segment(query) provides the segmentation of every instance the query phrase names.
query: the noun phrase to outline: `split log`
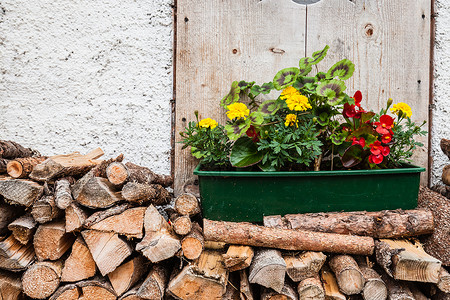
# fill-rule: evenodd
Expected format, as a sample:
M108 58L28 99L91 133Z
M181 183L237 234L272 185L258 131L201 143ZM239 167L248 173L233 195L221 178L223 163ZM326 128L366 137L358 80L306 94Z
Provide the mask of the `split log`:
M199 300L210 299L222 300L222 296L225 292L228 278L228 271L223 265L223 258L220 252L212 251L207 250L203 252L199 259L193 264L187 266L176 276L169 282L167 290L172 295L181 299Z
M325 292L318 274L314 275L316 276L311 277L301 280L298 284L297 290L299 295L299 299L306 300L320 300L320 299L324 300L325 298Z
M76 300L81 298L79 298L81 295L80 290L77 286L76 284L68 284L58 288L54 294L48 299L51 300Z
M83 185L77 196L75 200L80 204L86 207L93 208L106 208L111 206L118 202L124 200L120 192L115 189L115 188L107 179L99 177L92 177Z
M80 282L76 284L82 291L81 293L84 297L80 299L87 299L92 300L96 299L107 300L116 300L117 298L115 293L110 283L103 278L93 278L95 279Z
M130 202L135 202L141 204L146 204L151 203L155 205L162 205L168 203L170 200L170 194L163 186L155 184L145 184L130 182L123 187L122 191L122 195L124 199Z
M330 300L345 300L346 296L340 292L336 279L334 275L328 267L324 267L321 271L321 281L322 279L325 295L325 299Z
M193 223L191 232L187 235L181 240L181 248L183 252L183 256L190 260L194 260L199 258L204 248L204 240L201 228L198 223Z
M5 203L0 198L0 235L6 234L8 230L8 225L20 216L24 214L24 211L22 207L12 206Z
M51 221L63 215L63 211L58 208L56 204L55 199L53 195L47 195L42 197L33 204L32 208L31 213L36 222L41 223L46 223Z
M441 267L441 262L437 259L427 254L419 243L415 245L405 240L392 240L382 239L376 242L376 256L378 264L382 266L387 273L398 280L402 280L437 283L439 279L439 275Z
M0 193L5 199L5 201L11 204L24 206L29 208L43 193L44 188L39 184L35 182L29 180L19 179L0 179Z
M5 239L0 242L0 269L3 269L16 272L24 270L33 263L35 257L35 253L32 244L23 245L19 242L11 235Z
M130 245L119 237L117 234L108 232L103 232L92 230L86 230L81 232L84 239L102 276L105 276L113 271L132 253L132 249Z
M388 294L386 286L380 275L376 271L370 267L366 256L366 260L360 257L357 261L360 269L364 277L365 284L363 290L361 294L365 300L383 300L387 299Z
M168 276L169 276L167 268L163 266L158 265L154 265L150 271L148 275L138 290L137 295L138 296L144 299L163 299L165 291L168 281Z
M12 141L8 141L0 140L0 158L11 159L29 157L34 156L38 156L39 152L30 148L26 148L17 143Z
M33 217L29 214L27 214L17 219L8 225L8 228L12 233L15 239L24 245L28 244L33 238L34 233L36 229L37 224Z
M438 289L445 293L450 293L450 274L445 268L441 267L439 275L439 279L437 283L437 287L440 288Z
M424 249L427 253L442 261L443 265L450 266L450 247L448 247L448 238L450 235L450 200L436 193L425 187L421 186L419 190L418 205L419 207L431 209L435 220L435 227L434 231L430 236L424 237L423 243Z
M100 211L93 214L84 222L84 227L100 231L112 232L124 235L128 238L143 238L143 225L144 215L146 208L144 207L129 208L128 204L123 205L117 206L104 211Z
M145 258L141 256L137 256L125 263L116 268L113 272L109 273L108 276L109 280L117 295L120 296L130 289L133 286L143 277L147 270L147 266Z
M329 265L336 277L339 288L341 292L347 295L359 294L363 290L365 281L363 275L356 262L351 256L347 255L336 255L330 259Z
M204 244L204 248L206 249L215 250L224 250L227 244L223 242L209 241L205 240Z
M22 284L20 276L18 274L8 273L0 270L0 300L24 300L25 298L22 292Z
M450 165L446 165L443 169L442 176L442 182L448 186L449 184L450 186Z
M63 220L58 221L54 221L49 223L41 224L38 228L34 236L33 244L35 249L36 255L39 261L46 260L58 260L72 245L75 239L73 235L65 232L65 224Z
M104 154L100 148L98 148L85 155L82 155L76 152L71 154L54 156L35 166L29 177L34 180L43 182L53 180L57 178L69 176L78 176L86 173L101 161L95 160Z
M7 173L7 164L12 160L5 159L0 157L0 174Z
M240 286L241 300L254 300L253 292L251 286L249 282L247 270L246 269L239 271L240 277Z
M81 208L78 204L74 203L72 203L65 211L65 224L66 232L71 232L80 230L88 216L87 212Z
M176 213L172 213L170 216L170 220L175 233L182 236L186 235L191 231L192 227L192 223L190 218L186 215L180 215Z
M322 233L294 230L271 228L244 223L225 222L215 221L204 219L204 236L206 240L225 242L231 244L236 244L260 247L276 248L287 250L305 250L331 252L348 254L371 255L374 249L374 242L372 238L328 233Z
M311 277L317 276L320 270L324 264L327 257L321 252L316 252L308 251L299 255L295 255L287 254L283 255L287 268L286 273L294 282L298 282Z
M403 281L397 281L391 278L390 276L383 272L381 275L382 280L385 282L387 290L388 290L389 300L415 300L414 296L409 288L409 287L407 283Z
M200 206L198 200L194 195L185 193L180 195L175 199L174 203L174 207L177 212L181 215L187 215L192 216L197 214L200 213Z
M110 164L106 170L107 177L110 182L115 185L119 186L124 184L127 182L133 182L147 184L159 184L165 187L170 186L173 182L173 177L166 175L160 175L153 172L149 169L145 167L139 166L129 162L125 164L119 162L115 162Z
M63 209L67 209L73 201L73 199L70 187L71 184L68 178L63 178L58 180L55 183L55 201L58 208Z
M249 273L249 279L250 283L256 283L265 287L270 288L280 293L283 288L285 280L286 265L281 255L280 251L272 249L262 249L257 251L250 266Z
M447 198L450 198L450 186L446 185L438 184L432 187L431 190L436 192Z
M261 300L276 300L280 299L287 300L296 300L298 299L297 294L295 290L289 282L285 282L284 286L280 292L277 292L271 289L265 288L263 288L261 295Z
M251 247L247 246L231 245L227 250L226 254L223 254L225 266L231 272L244 269L250 266L254 255L254 251Z
M86 279L95 275L96 271L96 266L92 256L86 244L82 238L78 237L73 244L72 249L70 256L66 260L62 272L61 281L66 282L73 282L80 281Z
M26 270L22 277L22 284L24 293L32 298L39 299L44 299L52 295L57 289L60 283L62 264L60 261L52 262L45 261L47 262L38 262L34 264Z
M10 161L7 165L7 173L12 177L17 179L18 178L25 178L29 176L36 165L41 163L47 159L48 157L42 156L44 157L35 157L17 158L14 160Z
M363 236L370 236L376 238L391 238L422 235L431 233L434 229L433 216L431 210L419 210L388 210L376 212L368 212L364 211L356 212L339 212L321 213L291 214L283 217L279 216L264 216L264 226L269 227L288 229L297 229L309 231L356 235Z
M444 139L441 139L440 145L441 149L446 156L450 159L450 140L446 139L442 138Z
M100 177L107 178L107 171L106 173L107 168L111 163L118 162L122 162L124 158L123 154L119 154L116 158L111 158L107 160L103 160L92 169L88 172L92 172L92 175L95 177Z
M137 292L139 288L139 286L135 286L120 297L119 296L118 300L141 300L144 299L138 296L137 297Z
M145 257L147 257L150 261L154 263L173 257L181 248L181 244L179 240L172 231L171 227L154 206L150 205L146 210L144 218L145 237L143 238L141 242L136 245L136 250L141 251Z

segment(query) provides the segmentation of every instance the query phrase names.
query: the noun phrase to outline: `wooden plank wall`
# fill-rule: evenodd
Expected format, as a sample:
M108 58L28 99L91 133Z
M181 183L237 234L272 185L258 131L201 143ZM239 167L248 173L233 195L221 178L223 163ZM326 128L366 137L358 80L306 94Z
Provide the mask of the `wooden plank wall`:
M299 4L291 0L177 0L176 111L175 120L176 142L180 141L179 134L190 121L195 119L193 111L197 109L202 118L210 117L225 123L225 112L218 104L221 98L228 92L231 82L235 80L253 80L259 83L270 81L279 69L298 65L298 59L330 44L327 58L319 64L319 68L326 71L331 64L343 58L351 59L356 65L355 75L347 82L349 95L359 88L363 92L365 106L377 110L391 97L396 101L403 101L411 104L414 120L428 120L430 33L430 0L369 0L322 0L309 5ZM196 164L188 150L181 150L181 144L175 143L175 194L179 193L184 182L193 178L192 171ZM423 166L427 166L428 152L425 147L418 152L416 161Z

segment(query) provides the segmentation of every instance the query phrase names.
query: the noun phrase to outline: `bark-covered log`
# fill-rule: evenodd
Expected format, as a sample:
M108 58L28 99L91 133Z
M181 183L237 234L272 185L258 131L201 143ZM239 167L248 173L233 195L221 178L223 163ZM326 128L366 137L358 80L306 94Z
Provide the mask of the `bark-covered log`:
M170 186L173 182L173 177L166 175L160 175L153 172L148 168L136 165L130 162L123 164L119 162L116 162L109 165L106 171L107 176L110 182L118 186L122 185L127 182L132 182L148 184L159 184L165 187Z
M374 242L372 238L328 233L322 233L294 230L271 228L244 223L224 222L208 220L204 219L204 235L206 240L218 241L233 244L247 245L252 246L274 248L288 250L305 250L331 252L348 254L371 255L374 249Z
M107 179L100 177L92 177L83 184L77 195L75 200L80 204L86 207L91 208L107 208L125 199L121 196L121 194ZM84 179L82 178L80 181Z
M446 293L450 293L450 273L443 267L441 267L439 276L439 280L437 284L437 286L442 292Z
M104 276L115 270L132 252L132 248L127 242L123 240L115 233L103 232L92 230L86 230L81 232L82 235L85 241L102 276Z
M32 298L39 299L45 299L53 294L57 289L60 283L62 265L61 261L51 262L48 261L44 262L38 262L34 264L26 270L22 277L22 284L24 293Z
M286 265L281 255L280 251L272 249L259 249L255 254L249 270L249 279L250 283L256 283L265 287L270 288L280 293L283 288L285 280Z
M440 145L441 149L446 156L450 159L450 140L444 138L442 139L441 140Z
M436 192L447 198L450 198L450 186L446 185L438 184L432 187L431 190Z
M254 297L252 288L249 282L247 269L245 269L239 271L240 279L240 286L241 300L254 300Z
M436 193L425 187L420 187L419 191L418 204L419 207L431 209L435 220L435 227L434 231L430 236L424 237L423 242L424 250L429 254L442 261L443 265L450 266L450 247L448 247L448 239L450 235L450 200L440 194Z
M55 183L55 201L58 208L63 209L67 209L69 206L73 201L73 199L70 187L71 183L69 178L64 178L57 180Z
M37 224L33 217L32 218L31 214L27 214L17 219L8 225L8 228L12 233L16 240L23 244L24 245L28 244L33 238L35 230L36 230Z
M321 271L321 278L323 285L325 293L325 299L330 300L346 300L346 296L340 292L336 279L334 275L331 270L327 267L324 267Z
M391 240L383 239L376 242L376 256L378 264L382 266L387 273L398 280L402 280L437 283L439 279L439 274L441 267L441 261L429 255L423 250L421 245L417 243L414 245L406 240Z
M35 253L32 244L23 245L14 238L12 234L10 236L0 241L0 269L3 269L16 272L24 270L33 263L35 257Z
M297 290L299 295L299 299L310 300L321 300L325 299L325 292L318 274L315 275L315 276L303 279L298 283Z
M357 263L351 256L347 255L336 255L330 259L329 265L336 277L339 288L341 292L347 295L359 294L363 290L365 281L362 273Z
M127 236L129 238L143 238L143 221L146 208L142 207L130 208L129 204L124 204L106 210L97 212L91 215L84 223L84 227L100 231L112 232Z
M118 267L112 272L108 274L109 281L110 281L117 295L120 296L130 289L133 286L144 276L147 271L147 264L145 258L141 256L137 256L132 259L124 263Z
M64 267L62 270L61 281L66 282L73 282L80 281L86 279L95 275L96 271L96 266L92 256L86 244L82 238L78 237L73 244L71 253L69 257L65 260Z
M12 160L1 158L0 158L0 174L8 173L7 172L7 167L8 163Z
M170 194L163 186L156 184L144 184L132 182L128 182L122 189L122 195L125 200L141 204L146 204L151 203L155 205L162 205L168 203L170 200Z
M226 290L222 297L222 300L241 300L239 288L239 282L237 276L239 275L235 273L230 273L229 275L228 282L226 288Z
M136 295L144 299L163 299L168 282L169 272L167 268L163 266L159 265L154 265L151 269L149 273L140 287Z
M430 233L434 230L433 216L430 210L384 210L386 211L370 212L363 211L353 212L338 212L320 213L290 214L283 217L279 216L264 216L264 226L268 227L288 229L297 229L310 231L357 235L362 236L369 236L377 238L392 238L421 235Z
M36 165L41 163L49 157L42 156L44 157L35 157L17 158L14 160L10 161L7 165L7 172L11 177L16 178L25 178L29 176Z
M24 214L24 210L22 207L12 206L5 203L4 201L0 199L0 235L3 235L7 233L9 224L19 217Z
M201 227L197 223L193 223L191 232L187 235L181 240L181 246L183 253L184 257L188 259L193 260L197 259L201 254L204 248L204 240Z
M182 236L186 235L191 231L192 227L192 223L190 217L186 215L180 215L176 213L172 213L171 215L170 213L170 220L174 230L177 234Z
M390 300L415 300L414 296L409 288L408 283L403 281L397 280L397 281L390 277L390 276L383 272L381 275L382 280L385 282L388 291L389 299Z
M80 230L88 216L87 212L77 204L76 203L72 203L65 211L65 224L66 232L71 232Z
M139 288L139 286L137 285L118 298L118 300L141 300L144 299L138 296L137 297L137 292Z
M250 266L254 255L254 251L251 247L247 246L231 245L227 250L226 254L223 254L224 260L225 265L230 272L233 272L239 270L245 269Z
M63 220L58 221L54 221L49 223L41 224L38 228L34 236L33 243L37 258L41 261L46 260L58 260L72 245L75 239L73 235L65 232L65 224Z
M443 169L442 176L442 182L448 186L449 184L450 186L450 165L446 165Z
M376 271L370 267L371 264L367 262L368 258L358 257L357 262L360 269L364 277L365 282L363 290L361 294L365 300L386 300L388 295L386 286L380 275Z
M0 271L0 300L25 300L25 296L22 292L22 284L20 276L17 274L12 273L3 271Z
M327 257L321 252L316 252L308 251L298 255L288 254L283 255L287 268L286 273L294 282L298 282L311 277L317 276L320 270L324 264Z
M38 156L39 152L30 148L26 148L17 143L12 141L8 141L0 140L0 158L11 159L29 157L34 156Z
M63 215L63 211L57 207L54 195L45 195L36 201L35 201L32 207L31 213L36 222L41 223L46 223L51 221L62 216Z
M294 288L291 284L290 282L286 281L281 291L277 292L271 289L265 288L263 288L261 295L261 300L276 300L280 299L287 300L296 300L298 299L297 294Z
M44 188L39 184L35 182L29 180L17 179L0 179L0 193L5 199L5 201L11 204L24 206L29 207L43 194Z
M180 195L175 199L174 203L174 207L177 212L181 215L187 215L192 216L198 214L200 211L200 206L198 200L194 195L185 193Z

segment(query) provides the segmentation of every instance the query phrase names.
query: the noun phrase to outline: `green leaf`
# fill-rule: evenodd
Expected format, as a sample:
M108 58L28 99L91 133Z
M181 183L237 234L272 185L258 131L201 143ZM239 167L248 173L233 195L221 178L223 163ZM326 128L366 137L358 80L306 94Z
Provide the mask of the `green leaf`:
M262 171L267 172L273 172L278 170L273 166L272 165L270 162L270 161L265 160L267 161L264 163L261 161L258 165L258 166Z
M312 84L316 82L315 77L303 77L299 76L295 82L294 82L292 86L298 90L302 89L306 84Z
M328 70L327 74L327 78L333 78L337 76L342 80L345 80L351 77L353 74L355 66L354 65L351 61L347 59L343 59L335 64Z
M264 113L263 113L259 111L255 111L250 114L248 119L245 121L250 120L251 122L251 124L257 125L261 125L264 121Z
M238 85L240 89L240 90L244 90L248 88L251 88L255 83L255 81L249 82L243 81L243 80L239 82Z
M220 105L225 108L229 105L238 101L239 101L239 95L241 90L237 81L233 81L229 93L222 99Z
M258 112L265 114L273 115L274 114L280 109L282 104L276 100L267 100L260 104L260 105L258 109Z
M315 78L319 81L326 79L327 75L326 73L322 72L318 72L315 77L317 77Z
M256 164L262 160L263 156L263 152L258 152L256 144L248 137L245 136L238 139L234 144L231 150L230 157L230 163L235 167L247 167Z
M370 121L375 115L375 113L373 112L365 112L361 114L361 123L365 123L366 121Z
M299 69L299 76L305 76L309 74L310 73L312 69L312 65L307 66L302 68L301 66Z
M372 126L366 124L366 125L363 126L359 128L352 132L352 136L357 137L359 137L363 135L377 135L376 131L374 130Z
M368 146L372 144L377 140L377 136L375 135L370 134L368 135L367 135L365 139L366 143L366 147L370 147Z
M286 68L279 71L275 76L273 80L273 84L276 89L279 90L283 89L291 85L296 79L299 73L299 69L294 67L290 68Z
M342 133L339 134L335 133L331 135L330 138L333 144L337 145L341 145L345 140L346 138L346 134Z
M274 85L273 82L267 82L269 83L265 83L261 85L261 87L260 91L262 94L266 94L270 93L271 90L274 89Z
M247 117L246 121L240 123L230 124L225 125L224 127L230 140L236 140L240 137L247 131L251 124L251 122Z
M336 105L340 103L341 103L345 96L346 95L342 92L346 89L346 87L343 81L335 79L327 81L326 81L318 85L316 89L317 94L321 96L326 97L328 101L327 100L328 104L332 105Z
M311 62L313 65L318 63L322 60L323 60L326 55L327 55L327 50L328 52L329 47L327 44L324 48L324 49L314 52L312 55L313 60Z
M362 157L364 152L363 148L358 143L347 148L341 159L342 163L345 168L350 168L360 163L363 159Z
M257 85L253 85L250 89L249 95L254 98L260 94L261 92L261 87Z

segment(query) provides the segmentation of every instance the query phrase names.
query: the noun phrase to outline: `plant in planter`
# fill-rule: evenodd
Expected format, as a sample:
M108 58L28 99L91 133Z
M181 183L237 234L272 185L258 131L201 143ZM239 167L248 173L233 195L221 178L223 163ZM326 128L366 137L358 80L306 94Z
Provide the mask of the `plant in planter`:
M305 182L305 176L312 176L316 182L319 175L330 176L352 174L359 178L368 171L382 173L394 169L408 170L403 165L409 161L414 149L421 144L414 140L414 136L427 134L421 129L425 123L418 125L411 121L411 108L405 103L392 104L392 99L388 100L385 108L377 113L365 110L361 105L362 95L359 90L351 97L345 93L345 81L353 75L354 65L350 60L344 59L334 64L326 73L317 71L315 75L309 75L319 62L325 58L329 46L299 60L299 66L280 70L271 82L258 85L254 82L236 81L232 83L229 93L219 103L226 111L228 121L224 126L218 125L216 121L205 119L190 123L182 134L184 147L191 146L191 153L200 160L202 168L195 171L200 177L200 187L203 200L209 192L204 189L200 172L215 171L215 181L234 172L240 173L240 182L245 181L250 175L258 177L259 183L250 188L248 183L237 195L242 203L244 191L252 191L243 198L256 197L252 204L256 211L245 212L241 219L248 219L253 214L258 214L257 221L261 218L260 214L307 211L352 209L361 208L350 204L356 201L350 195L361 193L375 195L382 191L358 190L341 182L339 185L350 192L337 193L337 197L345 197L349 205L324 203L318 206L319 195L313 191L308 197L308 206L302 196L309 186L298 188L299 178L294 179L297 188L285 187L286 177L269 191L263 188L271 185L275 176L302 176L301 182ZM271 94L281 91L275 100L257 101L261 94ZM288 190L287 202L274 201L282 194L277 186L284 191ZM418 174L414 180L416 187L406 198L417 198ZM236 190L236 183L222 191L226 194ZM331 180L337 182L335 177L318 180L323 183ZM263 187L261 183L266 176L271 176ZM405 203L394 204L405 209ZM393 208L382 204L381 209ZM321 195L330 201L329 194ZM368 181L366 188L374 185ZM292 208L278 209L287 205ZM416 167L417 173L424 170ZM264 207L259 206L258 198ZM261 201L267 197L272 200ZM238 205L240 213L243 208ZM368 206L361 209L372 209Z

